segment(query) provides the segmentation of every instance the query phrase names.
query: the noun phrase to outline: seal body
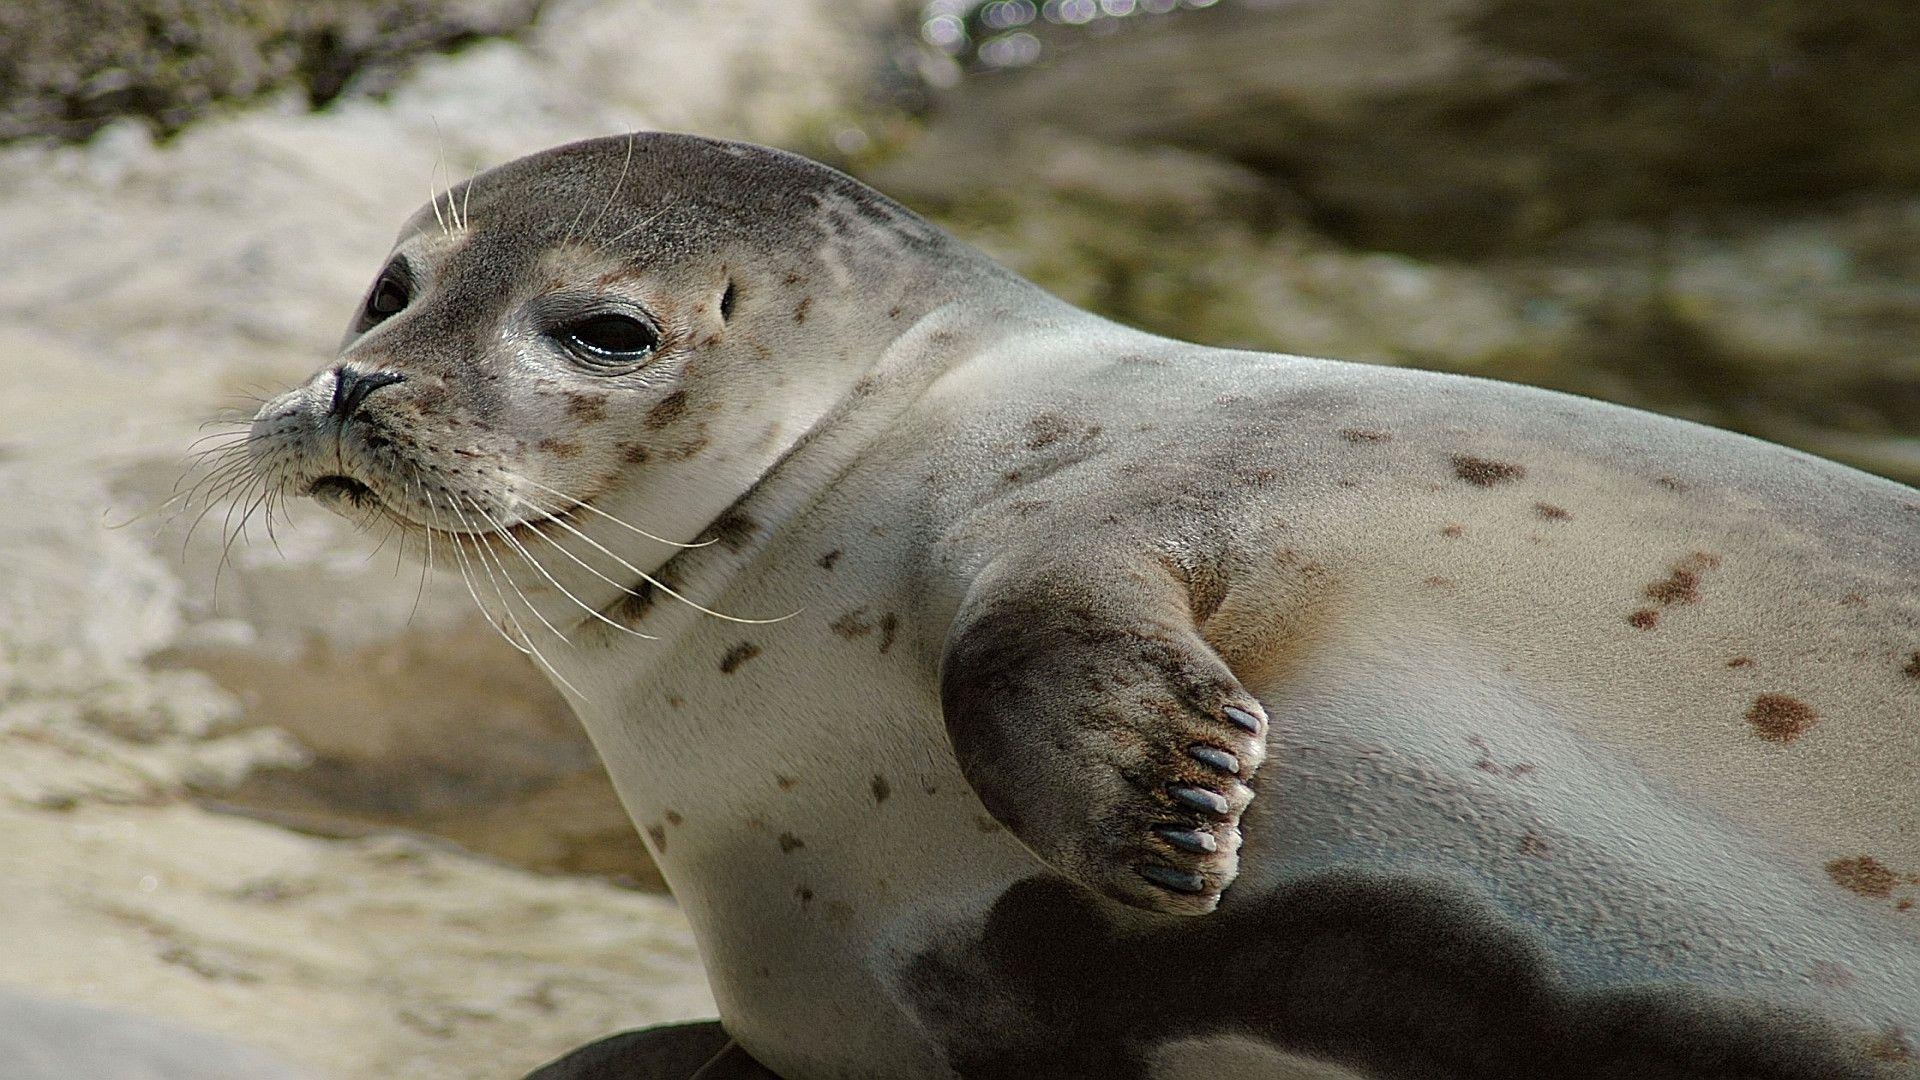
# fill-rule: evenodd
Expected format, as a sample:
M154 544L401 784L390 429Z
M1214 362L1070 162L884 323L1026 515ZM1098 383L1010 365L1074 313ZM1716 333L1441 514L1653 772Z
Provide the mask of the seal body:
M699 938L729 1036L779 1076L809 1077L1902 1077L1919 1075L1920 985L1920 493L1794 451L1630 409L1478 379L1192 346L1128 330L1060 304L838 174L767 151L660 135L572 146L478 178L461 227L402 241L436 276L383 328L350 334L345 360L425 384L365 417L342 407L340 368L263 410L255 457L270 482L378 505L505 584L497 603L578 711ZM583 281L679 311L675 345L589 389L548 344L498 345L523 314ZM748 194L720 198L745 163L786 187L780 242L756 247L702 218L777 214ZM521 210L553 175L576 178L532 223ZM690 214L682 231L628 238L663 213ZM571 307L539 338L562 341L582 317ZM491 292L469 253L493 245ZM449 437L482 466L438 458Z

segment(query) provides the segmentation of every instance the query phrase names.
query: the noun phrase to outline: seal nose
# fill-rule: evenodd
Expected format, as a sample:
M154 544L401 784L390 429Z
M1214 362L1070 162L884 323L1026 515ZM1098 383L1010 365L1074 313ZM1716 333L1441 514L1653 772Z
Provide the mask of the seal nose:
M385 370L366 371L340 364L334 371L336 381L331 404L331 414L343 423L351 418L369 394L380 388L404 381L404 376L396 372Z

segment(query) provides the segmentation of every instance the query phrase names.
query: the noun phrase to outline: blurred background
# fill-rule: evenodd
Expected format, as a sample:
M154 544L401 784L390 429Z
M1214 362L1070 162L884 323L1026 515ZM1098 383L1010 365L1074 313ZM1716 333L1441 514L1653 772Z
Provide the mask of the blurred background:
M458 580L427 582L328 515L310 512L226 546L226 504L199 525L163 510L205 420L276 392L325 363L401 221L435 189L521 154L582 136L660 127L783 145L854 172L1066 298L1118 320L1194 341L1468 372L1571 390L1756 434L1913 484L1920 478L1920 20L1906 0L934 0L31 0L0 8L0 879L0 985L136 1010L239 1036L324 1076L503 1077L616 1028L712 1012L691 942L576 725L537 673L478 621Z

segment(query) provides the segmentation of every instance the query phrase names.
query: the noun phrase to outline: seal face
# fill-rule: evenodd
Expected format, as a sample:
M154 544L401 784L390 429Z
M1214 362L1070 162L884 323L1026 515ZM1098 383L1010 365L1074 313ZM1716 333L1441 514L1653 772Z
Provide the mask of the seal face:
M568 694L695 929L740 1069L790 1076L1877 1077L1920 1075L1920 812L1911 796L1920 761L1920 493L1754 440L1550 392L1421 372L1200 348L1127 330L1060 304L856 181L790 154L684 136L636 135L567 146L484 173L411 221L367 297L337 362L260 411L249 452L266 483L399 528L466 577L480 603ZM591 1059L677 1060L720 1036L706 1029L601 1043Z

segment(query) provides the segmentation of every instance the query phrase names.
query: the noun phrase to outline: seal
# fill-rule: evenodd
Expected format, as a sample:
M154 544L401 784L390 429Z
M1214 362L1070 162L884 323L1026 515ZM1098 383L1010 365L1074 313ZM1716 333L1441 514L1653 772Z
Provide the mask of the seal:
M575 707L699 939L724 1024L618 1036L547 1075L700 1075L812 1077L1915 1077L1920 1014L1920 492L1774 445L1613 405L1488 380L1188 345L1124 328L1061 303L852 178L785 152L680 135L644 134L576 143L492 169L409 222L332 364L258 413L248 451L265 485L405 530L429 560L458 568L505 635L532 655Z

